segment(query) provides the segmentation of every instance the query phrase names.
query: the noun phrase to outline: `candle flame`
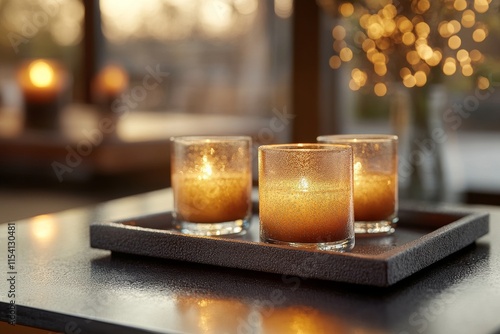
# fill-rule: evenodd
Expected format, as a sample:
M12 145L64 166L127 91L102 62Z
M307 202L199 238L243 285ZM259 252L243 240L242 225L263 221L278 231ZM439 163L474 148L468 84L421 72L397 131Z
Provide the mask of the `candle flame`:
M53 83L54 79L54 71L52 67L45 61L40 60L36 61L29 66L29 76L30 80L34 86L43 88L49 86Z
M355 162L353 168L354 166L353 170L354 168L354 174L361 174L362 172L363 167L361 162L360 161L356 161L358 162Z
M200 179L208 179L213 173L212 167L208 160L207 156L205 154L202 159L203 163L202 167L201 168L202 176L201 174Z
M309 189L309 181L304 177L302 177L299 182L299 189L302 191L308 191Z

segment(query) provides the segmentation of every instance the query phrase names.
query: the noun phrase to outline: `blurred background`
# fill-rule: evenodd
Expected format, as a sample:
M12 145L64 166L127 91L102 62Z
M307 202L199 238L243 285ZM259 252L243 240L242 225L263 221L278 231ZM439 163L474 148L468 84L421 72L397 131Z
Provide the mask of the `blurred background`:
M3 222L168 187L170 183L168 141L171 136L187 134L251 135L256 145L283 142L315 142L318 135L341 133L397 133L400 137L400 199L439 202L500 204L500 91L499 0L446 0L434 3L427 0L398 1L386 0L343 1L323 0L0 0L0 111L0 218Z

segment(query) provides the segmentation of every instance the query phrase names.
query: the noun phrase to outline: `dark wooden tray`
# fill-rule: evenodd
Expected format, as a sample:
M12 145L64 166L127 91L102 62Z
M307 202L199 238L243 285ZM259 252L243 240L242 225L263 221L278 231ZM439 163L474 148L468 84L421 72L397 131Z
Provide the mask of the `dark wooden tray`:
M399 214L400 221L393 235L382 237L356 238L356 245L352 251L343 253L305 249L264 243L259 240L259 222L257 214L253 216L250 229L245 235L234 237L209 237L184 235L174 230L171 212L167 212L110 222L95 222L90 225L90 237L91 247L125 253L186 261L279 274L304 278L310 278L377 286L389 286L465 247L489 232L489 214L426 208L413 207L401 208Z

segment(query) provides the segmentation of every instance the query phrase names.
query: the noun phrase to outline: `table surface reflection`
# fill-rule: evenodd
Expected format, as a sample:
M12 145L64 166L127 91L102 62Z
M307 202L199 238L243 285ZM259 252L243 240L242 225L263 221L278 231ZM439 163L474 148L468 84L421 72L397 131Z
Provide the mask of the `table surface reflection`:
M20 324L68 333L278 333L490 333L500 330L500 279L500 207L467 207L468 210L490 211L490 233L477 242L389 288L375 288L246 271L205 265L119 254L89 248L89 223L98 220L119 219L172 209L172 192L167 189L112 201L96 206L35 217L15 223L16 233L16 322ZM0 280L0 320L8 322L9 284L4 278ZM0 237L3 278L7 275L7 252L8 224L2 224Z

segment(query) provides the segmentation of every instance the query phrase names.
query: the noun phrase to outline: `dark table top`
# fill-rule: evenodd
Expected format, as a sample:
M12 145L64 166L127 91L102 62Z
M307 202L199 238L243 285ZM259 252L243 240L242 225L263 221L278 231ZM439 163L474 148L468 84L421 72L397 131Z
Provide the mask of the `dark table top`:
M15 321L19 324L67 333L267 333L492 333L500 331L500 207L467 207L468 210L490 211L490 233L472 245L388 288L378 288L307 279L189 263L118 254L89 247L89 224L95 220L118 219L172 209L172 195L169 189L107 202L98 206L35 217L15 223L16 252L15 271ZM2 272L0 282L0 320L9 322L9 277L7 240L9 224L0 225L0 255Z

